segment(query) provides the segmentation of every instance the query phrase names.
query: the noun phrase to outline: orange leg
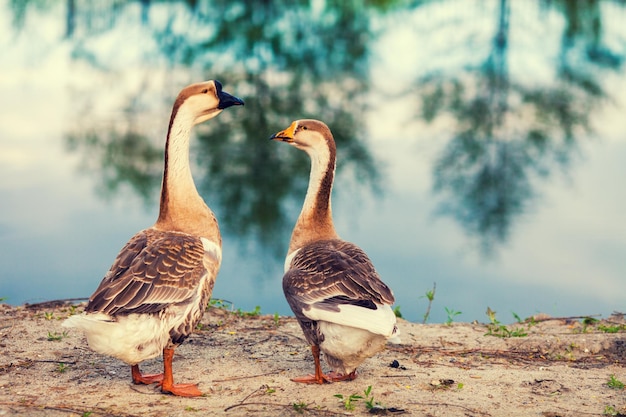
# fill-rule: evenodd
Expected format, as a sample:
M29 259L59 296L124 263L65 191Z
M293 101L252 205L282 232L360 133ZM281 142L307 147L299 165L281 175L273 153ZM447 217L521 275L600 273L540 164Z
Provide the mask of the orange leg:
M315 375L309 375L302 377L293 378L292 381L301 383L314 384L319 384L335 382L347 380L354 380L357 375L356 370L351 373L346 375L338 374L331 372L325 375L322 371L320 357L320 351L319 346L313 345L311 348L315 365Z
M160 383L163 379L163 374L145 374L147 375L142 374L140 370L138 365L131 365L131 371L132 379L134 384L144 384L148 385L154 383Z
M172 363L174 354L174 349L165 348L163 351L164 372L161 384L161 391L165 393L170 393L174 395L188 397L202 396L202 392L198 389L196 384L174 384L173 379Z

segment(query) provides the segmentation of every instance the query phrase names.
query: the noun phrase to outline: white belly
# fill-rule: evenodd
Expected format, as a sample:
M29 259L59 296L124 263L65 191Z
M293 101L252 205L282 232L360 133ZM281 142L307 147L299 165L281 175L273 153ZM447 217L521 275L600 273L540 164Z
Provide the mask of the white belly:
M132 365L137 364L143 361L160 355L170 341L169 331L172 325L165 320L160 319L156 316L133 314L117 317L117 321L113 321L107 314L98 313L96 314L85 314L72 316L63 323L63 327L73 327L83 330L87 338L90 348L99 353L112 356Z
M363 329L339 325L334 323L324 322L320 322L320 331L324 336L324 341L320 344L320 348L325 355L328 363L335 372L342 374L349 374L368 358L383 350L386 344L387 338L381 335L375 334Z

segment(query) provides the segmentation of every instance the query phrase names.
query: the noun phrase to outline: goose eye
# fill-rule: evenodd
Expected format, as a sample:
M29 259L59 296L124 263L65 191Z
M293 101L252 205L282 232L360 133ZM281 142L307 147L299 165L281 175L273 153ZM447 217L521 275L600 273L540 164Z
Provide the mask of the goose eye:
M207 90L206 88L201 91L202 94L206 94L208 92L208 88Z
M308 130L308 127L307 126L303 126L302 129L304 130Z

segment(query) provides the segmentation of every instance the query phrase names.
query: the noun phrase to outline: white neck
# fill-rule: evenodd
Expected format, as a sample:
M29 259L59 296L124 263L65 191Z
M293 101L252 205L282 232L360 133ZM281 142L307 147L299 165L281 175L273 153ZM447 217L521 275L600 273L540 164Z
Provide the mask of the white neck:
M300 216L315 209L315 205L317 200L318 195L322 186L322 180L323 180L327 170L330 157L327 147L315 152L310 152L309 155L311 159L311 167L309 181L307 191ZM329 193L327 202L329 211L331 208L331 198ZM334 167L333 169L332 177L334 178Z
M167 191L171 200L176 201L184 200L188 199L191 195L200 197L195 186L192 175L189 159L189 154L191 130L193 123L192 117L181 108L172 123L169 134L166 152L168 156L167 165L167 169L165 173L164 182L168 187Z
M311 159L311 168L308 188L302 209L293 231L288 254L309 243L320 240L338 238L332 219L331 200L331 194L335 168L335 161L328 148L324 146L313 149L305 148Z
M210 238L219 235L215 218L199 194L194 183L189 162L189 151L191 130L194 124L194 117L183 105L177 111L170 125L165 153L165 166L161 194L160 212L156 227L165 229L191 233Z

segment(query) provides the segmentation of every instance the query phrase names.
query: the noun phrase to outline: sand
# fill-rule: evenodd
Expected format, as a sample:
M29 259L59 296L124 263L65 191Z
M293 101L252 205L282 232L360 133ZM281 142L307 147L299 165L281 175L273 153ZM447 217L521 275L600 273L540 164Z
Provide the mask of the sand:
M532 322L509 324L506 329L492 326L491 331L508 337L490 335L485 323L421 324L398 320L403 344L391 345L362 365L357 380L323 385L294 384L290 378L313 372L312 355L294 318L247 314L214 307L208 309L197 331L177 349L174 361L175 383L196 382L205 396L195 398L182 398L162 394L156 385L132 385L129 366L120 361L91 352L82 333L60 327L64 318L82 311L84 304L73 306L66 301L15 307L0 303L0 416L268 416L401 415L424 416L551 416L626 415L626 391L618 385L626 380L626 327L623 315L618 314L589 325L579 318L551 318L541 315ZM155 373L161 371L162 361L158 358L143 363L142 371Z

